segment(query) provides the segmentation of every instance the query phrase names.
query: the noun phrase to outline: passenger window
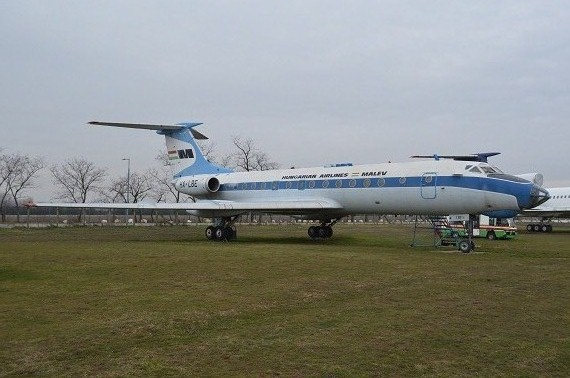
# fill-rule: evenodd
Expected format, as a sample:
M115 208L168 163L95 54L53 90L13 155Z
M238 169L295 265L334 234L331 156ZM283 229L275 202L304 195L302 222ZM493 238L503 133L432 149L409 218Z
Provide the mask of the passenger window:
M370 187L371 183L371 180L368 178L366 178L363 182L363 186L367 188Z
M341 188L342 186L342 182L341 180L337 180L336 182L336 186L337 188Z
M379 178L378 181L378 185L379 187L383 187L385 184L385 179L381 178Z
M310 182L309 180L308 187L310 188L314 188L315 186L315 181L311 180Z
M292 187L292 182L290 181L286 183L286 187L287 189L291 189Z
M322 187L325 188L327 188L329 186L329 182L328 180L324 180L322 183Z

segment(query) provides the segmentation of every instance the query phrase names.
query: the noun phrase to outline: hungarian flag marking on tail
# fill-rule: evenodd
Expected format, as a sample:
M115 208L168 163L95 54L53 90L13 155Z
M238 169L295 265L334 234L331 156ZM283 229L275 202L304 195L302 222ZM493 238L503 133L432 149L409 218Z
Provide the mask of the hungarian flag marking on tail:
M175 149L174 151L168 151L168 156L169 160L174 160L179 158L178 153Z

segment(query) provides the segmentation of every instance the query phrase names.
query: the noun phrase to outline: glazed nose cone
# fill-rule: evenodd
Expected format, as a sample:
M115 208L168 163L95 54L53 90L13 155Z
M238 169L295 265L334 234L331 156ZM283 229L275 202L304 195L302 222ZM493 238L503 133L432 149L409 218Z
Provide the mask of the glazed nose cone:
M533 184L530 195L530 200L528 206L524 207L524 209L531 209L540 205L547 201L550 197L549 192L545 189L540 186Z

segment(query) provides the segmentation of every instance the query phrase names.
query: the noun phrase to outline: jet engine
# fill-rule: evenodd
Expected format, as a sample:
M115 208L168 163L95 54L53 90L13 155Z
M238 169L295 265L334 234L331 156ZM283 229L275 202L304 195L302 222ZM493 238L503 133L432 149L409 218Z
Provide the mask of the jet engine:
M180 178L175 184L176 189L181 192L193 196L204 196L209 194L216 193L220 188L220 184L219 180L215 177L201 176L189 176L191 177Z

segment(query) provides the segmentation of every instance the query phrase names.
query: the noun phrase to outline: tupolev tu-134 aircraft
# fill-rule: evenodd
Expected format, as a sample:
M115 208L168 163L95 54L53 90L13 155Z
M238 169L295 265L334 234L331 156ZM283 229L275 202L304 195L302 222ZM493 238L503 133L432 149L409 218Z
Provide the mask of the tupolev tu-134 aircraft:
M331 238L332 226L343 217L353 214L388 214L415 215L484 214L501 217L513 216L522 210L534 208L549 199L548 192L539 185L525 179L504 173L487 163L487 158L498 153L479 154L460 156L413 156L426 159L407 162L357 165L343 164L321 167L240 172L208 162L195 141L208 138L194 129L199 123L182 123L170 125L137 124L93 121L88 123L94 125L153 130L165 137L169 160L174 173L173 184L177 190L196 198L196 202L182 203L45 203L32 204L38 207L128 209L184 210L193 215L213 219L213 224L206 229L206 238L213 240L230 240L236 237L235 222L238 216L250 212L258 212L291 215L320 222L320 226L311 226L308 231L310 238Z

